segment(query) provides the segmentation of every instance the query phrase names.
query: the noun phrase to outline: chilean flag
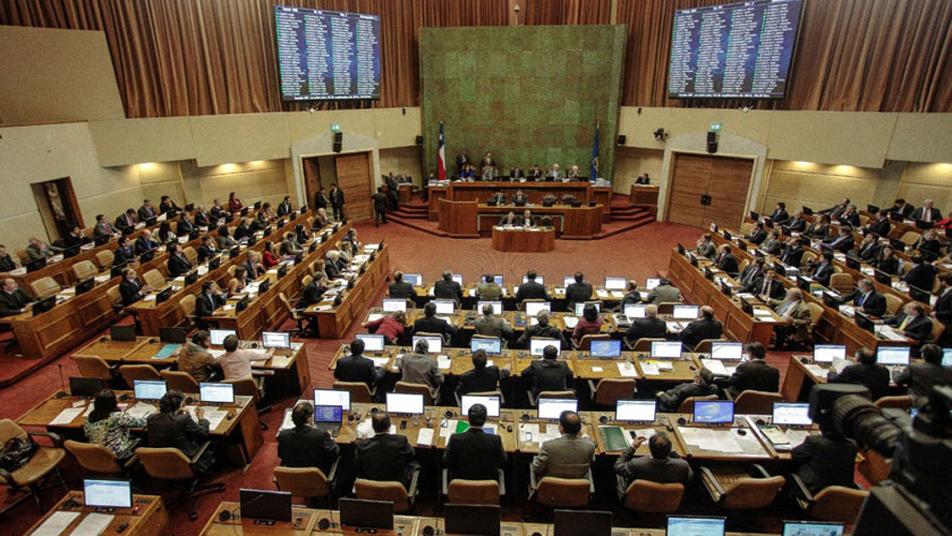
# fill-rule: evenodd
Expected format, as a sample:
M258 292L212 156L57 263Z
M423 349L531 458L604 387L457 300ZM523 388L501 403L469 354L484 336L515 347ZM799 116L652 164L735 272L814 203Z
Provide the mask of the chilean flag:
M438 142L438 180L446 180L445 148L443 124L442 119L440 122L440 128Z

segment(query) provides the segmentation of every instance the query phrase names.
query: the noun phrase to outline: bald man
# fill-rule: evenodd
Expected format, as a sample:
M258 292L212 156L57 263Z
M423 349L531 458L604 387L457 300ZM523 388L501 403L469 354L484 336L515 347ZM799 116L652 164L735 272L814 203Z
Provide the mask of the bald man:
M710 339L720 339L723 333L723 327L722 323L714 318L714 310L709 306L703 306L701 309L701 317L697 320L687 325L682 331L679 336L680 339L688 349L694 349L701 340Z

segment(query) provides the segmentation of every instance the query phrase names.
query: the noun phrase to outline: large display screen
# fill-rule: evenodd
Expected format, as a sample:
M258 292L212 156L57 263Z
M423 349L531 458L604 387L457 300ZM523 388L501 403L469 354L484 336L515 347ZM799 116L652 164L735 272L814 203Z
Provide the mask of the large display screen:
M379 16L286 6L274 6L278 62L282 99L286 101L380 99L380 21Z
M742 2L678 10L675 14L668 82L668 94L670 98L710 98L777 99L784 98L790 76L790 68L795 47L803 0L753 0Z

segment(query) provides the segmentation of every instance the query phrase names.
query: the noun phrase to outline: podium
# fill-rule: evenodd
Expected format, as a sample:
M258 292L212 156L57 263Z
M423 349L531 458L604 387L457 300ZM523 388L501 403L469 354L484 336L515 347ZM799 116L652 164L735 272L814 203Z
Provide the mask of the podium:
M477 217L478 205L477 201L453 201L442 197L439 201L439 229L444 232L455 238L478 238L477 223Z
M530 252L535 253L553 251L555 243L555 229L551 227L539 227L527 229L523 228L509 228L494 226L492 232L492 248L497 251L510 252Z

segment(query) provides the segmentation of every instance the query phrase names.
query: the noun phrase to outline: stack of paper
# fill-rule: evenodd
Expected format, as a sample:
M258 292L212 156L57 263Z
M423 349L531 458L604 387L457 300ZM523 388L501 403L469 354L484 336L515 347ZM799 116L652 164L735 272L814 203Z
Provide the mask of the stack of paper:
M130 416L136 418L145 418L152 414L157 412L155 407L147 403L141 402L137 402L134 406L126 410L126 413Z
M623 377L637 377L637 372L634 366L629 362L617 362L616 364L620 375ZM655 375L659 374L656 368L654 372ZM644 373L648 374L647 369Z
M728 453L741 453L745 451L736 440L737 436L730 430L720 430L697 428L679 427L679 431L687 444L695 446L700 449L704 450Z
M701 362L704 368L706 368L715 375L724 376L729 376L728 372L726 368L720 360L714 359L701 359Z
M823 378L827 376L827 371L822 367L816 364L806 364L805 367L808 371L816 377Z
M419 430L417 441L417 445L424 446L431 446L433 443L434 434L434 430L430 428L423 428Z
M386 367L389 362L390 362L390 358L386 357L370 357L371 360L374 361L375 366L380 367Z
M75 527L71 533L71 536L98 536L103 533L113 520L115 516L106 514L94 513L88 513L80 524Z
M578 318L573 316L567 316L563 317L563 321L567 329L574 329L578 323Z
M32 532L31 536L59 536L80 514L80 512L57 511L44 521L36 530Z
M621 299L624 297L624 293L621 291L620 291L615 290L611 291L611 297L617 299Z
M656 363L646 362L641 364L641 368L643 373L647 376L655 376L660 375L660 371ZM622 367L622 363L618 363L619 372L625 377L625 374Z
M437 359L439 368L442 370L448 370L451 366L451 358L446 355L439 355Z
M77 408L70 407L63 410L51 421L49 422L48 426L65 425L69 424L84 412L85 408L81 407Z

